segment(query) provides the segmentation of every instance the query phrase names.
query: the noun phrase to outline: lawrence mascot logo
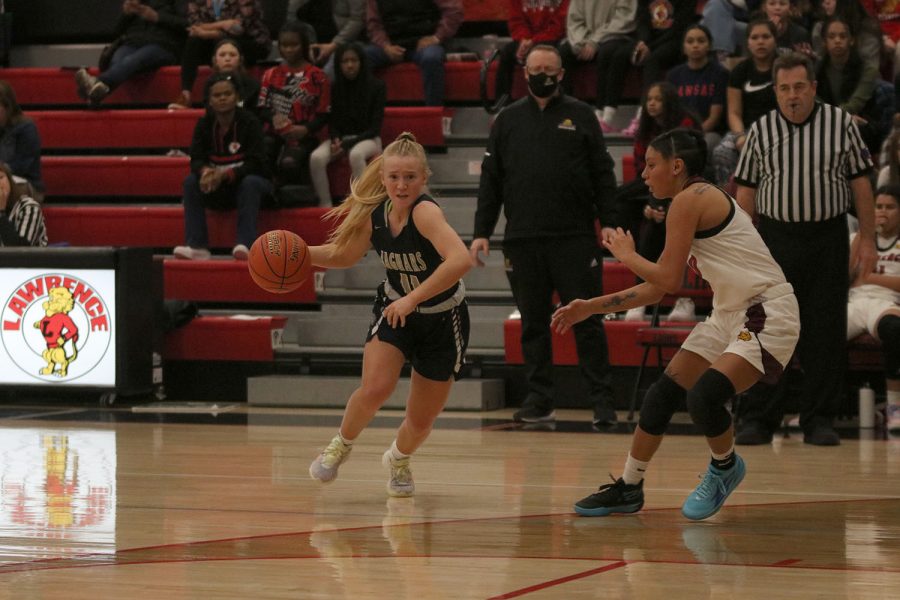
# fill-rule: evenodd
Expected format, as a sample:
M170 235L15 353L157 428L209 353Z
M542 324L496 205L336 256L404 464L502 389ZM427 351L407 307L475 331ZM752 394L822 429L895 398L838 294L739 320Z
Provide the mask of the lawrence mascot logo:
M112 337L112 318L107 304L98 291L88 282L74 276L63 274L35 276L21 284L5 302L2 314L2 343L7 353L19 369L31 377L43 381L70 382L87 375L99 364L108 351Z

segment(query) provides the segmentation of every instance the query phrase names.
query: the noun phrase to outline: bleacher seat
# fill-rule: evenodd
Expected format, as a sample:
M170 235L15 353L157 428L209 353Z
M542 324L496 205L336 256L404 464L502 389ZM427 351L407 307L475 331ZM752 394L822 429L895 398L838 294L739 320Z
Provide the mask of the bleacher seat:
M282 316L245 317L201 316L185 325L166 334L163 355L165 360L202 360L270 362L274 360L275 350L279 345L287 318Z
M184 235L183 209L180 205L164 206L58 206L48 205L43 209L51 243L67 243L73 246L122 246L168 248L183 243ZM330 223L321 219L327 209L311 207L290 209L264 210L260 212L258 226L260 232L276 229L287 229L295 232L311 245L323 244L331 227ZM234 245L237 211L208 211L207 216L210 244L211 248L230 248Z
M189 159L185 157L145 156L43 156L41 160L42 172L48 197L73 196L108 197L137 196L150 197L157 196L181 197L183 180L189 172Z
M317 298L314 285L314 277L310 277L295 290L289 293L275 294L267 292L255 285L250 277L246 262L228 259L220 260L190 261L174 259L166 259L164 263L164 298L186 300L197 302L264 304L273 303L308 304L317 303Z

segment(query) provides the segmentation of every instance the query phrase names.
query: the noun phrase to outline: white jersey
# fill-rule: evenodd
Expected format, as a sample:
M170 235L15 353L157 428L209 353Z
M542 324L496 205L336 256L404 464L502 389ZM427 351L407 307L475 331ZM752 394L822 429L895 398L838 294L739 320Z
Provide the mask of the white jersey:
M734 199L725 194L731 204L731 209L725 221L715 228L696 232L691 247L689 263L709 284L713 292L713 310L743 311L750 306L792 291L787 282L781 267L776 262L754 226L748 214L738 207ZM776 286L783 286L776 290L771 290Z
M900 277L900 238L884 238L878 235L876 243L878 250L878 260L874 272L895 277ZM849 297L851 301L857 298L869 298L882 299L894 303L900 303L900 293L883 286L874 284L867 284L850 288ZM850 241L852 242L856 234L850 234Z

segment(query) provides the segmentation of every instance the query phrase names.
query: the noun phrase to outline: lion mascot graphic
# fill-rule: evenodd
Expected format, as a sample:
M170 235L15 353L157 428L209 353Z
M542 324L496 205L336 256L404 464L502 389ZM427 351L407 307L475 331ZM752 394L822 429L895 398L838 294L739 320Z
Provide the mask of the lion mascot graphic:
M55 375L59 377L65 377L70 363L76 359L77 353L78 328L68 314L74 308L74 300L70 291L63 287L50 288L48 292L49 299L42 304L46 316L36 323L34 327L40 329L47 347L41 354L48 365L39 371L41 375ZM71 340L71 355L66 355L65 344Z

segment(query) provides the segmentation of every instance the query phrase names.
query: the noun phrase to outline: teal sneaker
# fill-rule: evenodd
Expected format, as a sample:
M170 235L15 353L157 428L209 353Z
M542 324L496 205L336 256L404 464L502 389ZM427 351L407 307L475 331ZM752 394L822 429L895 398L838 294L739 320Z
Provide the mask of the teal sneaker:
M615 513L633 513L639 511L644 504L643 485L643 480L633 485L626 484L622 478L613 479L614 483L600 486L598 492L584 498L576 503L574 507L576 513L583 516L605 516Z
M682 507L682 512L685 517L692 520L700 520L705 519L717 513L721 508L728 497L740 483L743 479L746 471L745 464L741 457L735 454L735 465L729 470L720 470L710 465L701 482L685 501Z

